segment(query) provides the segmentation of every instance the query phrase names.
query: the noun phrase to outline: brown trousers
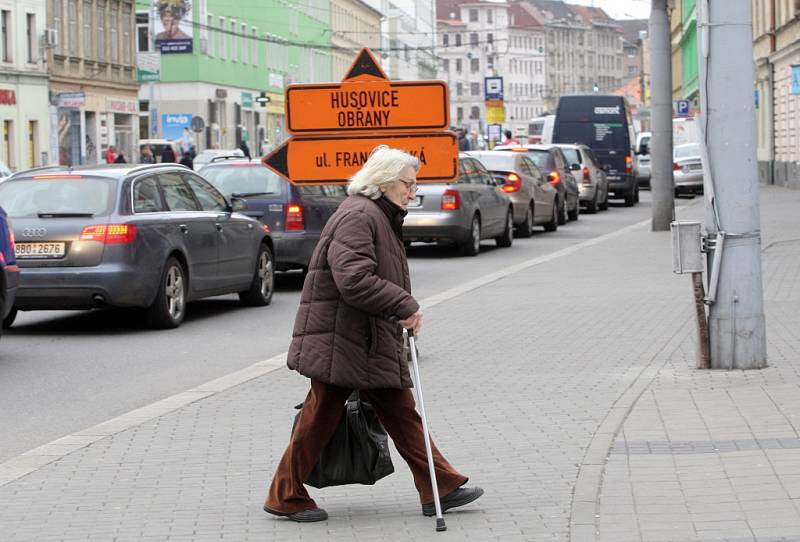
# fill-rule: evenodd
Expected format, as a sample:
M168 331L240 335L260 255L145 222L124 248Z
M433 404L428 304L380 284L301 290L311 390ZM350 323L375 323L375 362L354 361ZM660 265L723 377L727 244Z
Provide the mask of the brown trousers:
M313 381L288 446L274 475L265 504L267 508L278 512L292 513L318 507L306 490L303 484L313 469L323 449L333 435L343 412L343 405L353 390ZM398 451L410 467L420 500L424 504L433 502L433 498L421 419L415 408L414 398L410 389L377 389L360 391L362 397L371 404L382 423L393 440ZM467 482L468 478L460 474L449 464L432 443L437 482L440 497L448 494Z

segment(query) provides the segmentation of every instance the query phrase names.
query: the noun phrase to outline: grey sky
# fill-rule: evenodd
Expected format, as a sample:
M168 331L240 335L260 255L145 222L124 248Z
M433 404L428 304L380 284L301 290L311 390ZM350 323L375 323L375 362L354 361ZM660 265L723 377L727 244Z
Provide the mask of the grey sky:
M567 0L568 3L599 7L604 9L611 17L618 19L634 18L643 19L649 18L651 1L649 0Z

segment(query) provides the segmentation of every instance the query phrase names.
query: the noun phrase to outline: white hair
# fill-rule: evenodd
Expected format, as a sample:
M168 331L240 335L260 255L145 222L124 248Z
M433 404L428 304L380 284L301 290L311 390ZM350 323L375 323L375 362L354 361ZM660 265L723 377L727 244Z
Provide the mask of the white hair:
M391 148L385 145L380 145L373 150L367 160L359 171L351 177L347 190L348 195L362 195L374 199L381 197L380 186L394 182L399 181L404 170L410 167L416 172L420 169L420 161L408 152L398 149Z

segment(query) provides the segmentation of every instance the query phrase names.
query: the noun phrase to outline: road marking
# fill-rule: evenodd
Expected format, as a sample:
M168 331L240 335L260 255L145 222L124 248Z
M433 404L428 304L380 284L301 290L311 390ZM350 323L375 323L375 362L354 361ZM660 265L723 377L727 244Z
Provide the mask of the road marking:
M244 383L285 367L287 351L270 358L140 408L75 433L60 438L23 453L0 464L0 487L19 479L47 465L96 442L177 410L190 404L210 397ZM651 223L649 218L642 221L546 255L530 259L465 283L420 301L420 305L427 309L511 275L534 266L543 264L620 236Z

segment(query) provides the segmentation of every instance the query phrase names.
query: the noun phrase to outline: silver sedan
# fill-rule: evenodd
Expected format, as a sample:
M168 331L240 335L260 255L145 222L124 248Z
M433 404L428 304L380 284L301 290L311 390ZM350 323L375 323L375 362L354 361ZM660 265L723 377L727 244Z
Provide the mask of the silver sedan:
M703 169L699 144L695 143L681 144L673 148L673 164L674 194L676 197L680 194L684 193L697 194L703 192Z

